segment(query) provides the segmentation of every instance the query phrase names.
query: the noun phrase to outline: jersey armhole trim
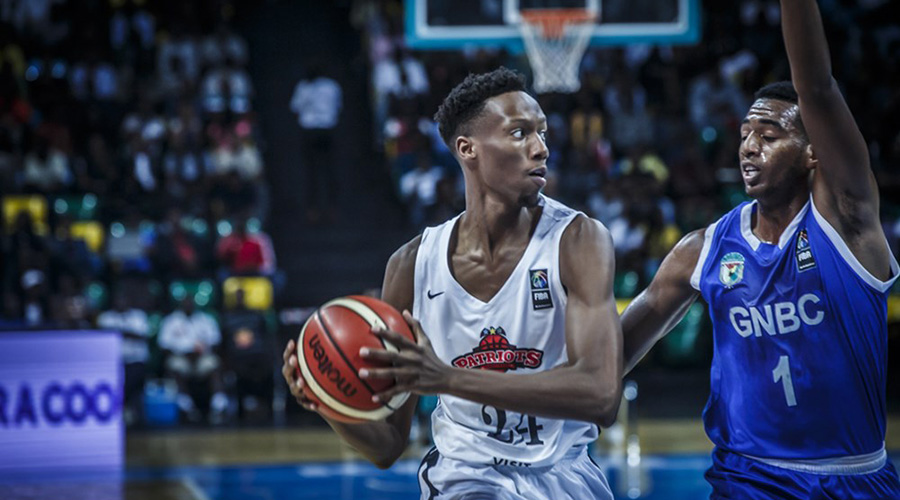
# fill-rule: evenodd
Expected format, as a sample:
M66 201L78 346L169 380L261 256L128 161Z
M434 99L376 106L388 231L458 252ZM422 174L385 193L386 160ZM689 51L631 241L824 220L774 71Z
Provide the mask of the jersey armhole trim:
M692 273L690 281L691 286L698 291L700 291L700 280L702 276L702 272L717 228L719 221L717 221L707 227L705 231L703 246L697 262Z
M825 234L837 250L843 259L858 276L872 288L882 293L886 292L893 284L897 279L900 274L900 267L885 238L884 243L888 248L888 253L890 257L890 265L892 277L886 281L882 281L875 277L862 265L836 230L822 214L817 209L811 196L810 204L816 221L822 229Z
M422 301L418 299L424 291L421 288L421 282L425 268L425 261L431 246L431 238L433 238L436 231L435 228L428 227L423 230L416 256L414 267L414 275L413 280L414 284L413 297L413 308L412 313L414 317L419 318L421 314L421 305Z
M550 279L558 288L560 298L563 302L560 307L565 308L567 303L568 295L568 290L562 282L561 276L562 264L561 265L562 252L560 249L562 237L566 230L574 221L580 215L584 215L590 221L596 224L602 224L579 211L573 211L573 213L567 215L568 220L562 219L564 222L554 235L555 243L555 256L552 261L555 261L557 272L551 274Z

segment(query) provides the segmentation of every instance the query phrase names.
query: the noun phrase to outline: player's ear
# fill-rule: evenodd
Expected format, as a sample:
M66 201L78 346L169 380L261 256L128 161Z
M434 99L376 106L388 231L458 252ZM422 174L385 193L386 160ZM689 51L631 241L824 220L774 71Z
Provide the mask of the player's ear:
M455 145L458 157L462 160L473 160L476 156L476 150L474 142L472 141L470 137L460 135L456 138Z
M807 144L805 152L806 160L806 167L810 170L816 169L818 165L818 160L815 152L811 144Z

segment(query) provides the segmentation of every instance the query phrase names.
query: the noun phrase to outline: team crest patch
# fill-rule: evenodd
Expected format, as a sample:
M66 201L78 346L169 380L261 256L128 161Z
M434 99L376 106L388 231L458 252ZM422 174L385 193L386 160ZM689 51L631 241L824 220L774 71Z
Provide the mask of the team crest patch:
M547 269L533 269L529 271L529 277L532 300L534 310L544 309L553 307L552 300L549 289L549 277Z
M807 231L806 229L802 229L798 232L798 236L796 246L796 258L798 271L804 271L810 269L815 268L816 264L809 242Z
M523 349L509 343L506 333L502 327L491 327L483 328L479 344L471 352L457 357L452 361L452 365L458 368L485 369L505 372L509 370L515 370L519 368L529 368L533 369L538 367L542 364L543 351L535 349Z
M719 276L720 280L726 288L730 288L742 281L744 269L744 256L736 252L731 252L722 257L720 264L720 271Z

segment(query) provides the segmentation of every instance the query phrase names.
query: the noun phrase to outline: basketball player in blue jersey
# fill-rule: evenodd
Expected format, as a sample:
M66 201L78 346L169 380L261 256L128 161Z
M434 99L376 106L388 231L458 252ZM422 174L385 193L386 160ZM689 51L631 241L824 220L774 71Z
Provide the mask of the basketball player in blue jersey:
M746 191L755 201L742 204L711 225L686 236L666 258L652 282L628 307L622 316L627 371L678 322L699 294L707 301L714 328L714 354L711 371L711 394L703 415L706 432L715 446L712 465L705 475L713 489L712 499L900 499L897 472L884 453L887 347L886 296L899 272L879 223L879 198L865 143L831 74L829 53L816 0L781 0L782 26L793 81L762 87L740 127L739 161Z
M614 257L611 237L600 223L541 194L546 181L548 151L545 140L547 120L537 101L525 92L523 77L502 67L490 73L470 76L449 94L436 115L441 134L463 169L466 193L466 212L408 242L391 257L385 275L382 298L403 312L418 338L417 344L386 330L377 333L401 348L399 353L363 349L362 357L392 363L392 368L360 370L361 378L397 379L396 386L377 397L388 402L396 393L439 394L439 403L432 416L435 448L427 454L418 472L422 499L613 499L605 477L587 454L587 445L597 439L598 427L613 424L621 396L622 354L621 329L612 292ZM405 450L417 397L411 397L405 405L384 421L353 425L328 422L343 439L380 467L389 467ZM296 398L307 410L317 409L304 395L304 381L295 375L297 363L293 341L285 349L283 374Z

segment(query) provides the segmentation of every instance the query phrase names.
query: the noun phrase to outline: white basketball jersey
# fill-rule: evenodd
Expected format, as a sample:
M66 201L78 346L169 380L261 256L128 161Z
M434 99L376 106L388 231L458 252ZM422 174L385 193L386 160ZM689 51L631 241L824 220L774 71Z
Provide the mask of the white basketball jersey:
M471 295L450 275L448 246L450 238L459 216L437 227L426 229L422 236L416 260L414 287L414 316L419 319L437 355L448 364L466 369L492 369L514 374L535 373L551 369L567 362L565 339L565 311L567 298L559 277L559 244L563 231L579 212L542 195L540 202L544 211L522 257L507 281L487 304ZM595 441L599 432L595 425L586 422L536 417L503 410L449 395L441 395L432 418L435 445L442 456L466 462L528 467L553 465L574 448Z

